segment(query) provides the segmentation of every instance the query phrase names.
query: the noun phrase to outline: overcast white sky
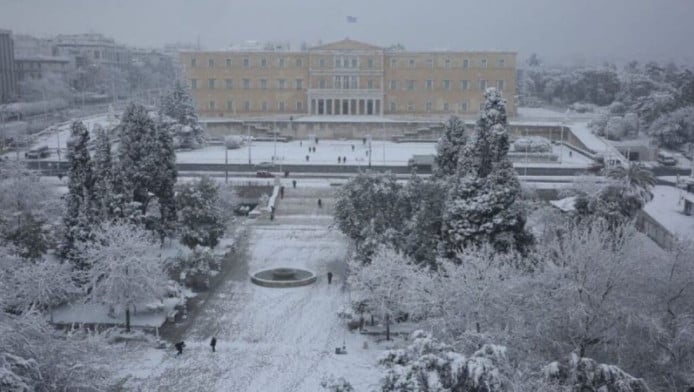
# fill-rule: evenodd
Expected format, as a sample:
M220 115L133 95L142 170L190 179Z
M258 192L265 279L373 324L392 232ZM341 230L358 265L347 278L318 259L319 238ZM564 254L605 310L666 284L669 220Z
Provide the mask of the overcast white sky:
M550 61L623 61L634 58L694 62L694 0L373 0L29 0L0 0L0 28L42 36L66 33L100 32L126 44L155 47L174 42L200 42L205 48L216 49L246 40L290 41L296 49L300 42L332 41L348 37L383 46L398 42L413 50L439 49L500 50L518 51L522 58L533 52ZM347 15L357 17L357 24L346 24Z

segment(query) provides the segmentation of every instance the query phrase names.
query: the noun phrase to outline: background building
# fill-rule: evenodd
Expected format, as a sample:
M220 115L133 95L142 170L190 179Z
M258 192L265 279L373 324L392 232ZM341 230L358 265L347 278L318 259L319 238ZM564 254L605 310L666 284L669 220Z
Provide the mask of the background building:
M11 31L7 30L0 30L0 103L4 103L12 101L17 96L17 77L15 67L14 48Z
M390 51L376 46L347 39L338 42L317 46L304 51L273 50L185 51L180 55L185 77L190 85L199 110L205 116L237 116L279 114L318 115L416 115L477 115L483 100L483 91L488 87L496 87L502 91L508 102L507 108L510 115L515 116L516 54L512 52L456 52L440 51L424 52Z

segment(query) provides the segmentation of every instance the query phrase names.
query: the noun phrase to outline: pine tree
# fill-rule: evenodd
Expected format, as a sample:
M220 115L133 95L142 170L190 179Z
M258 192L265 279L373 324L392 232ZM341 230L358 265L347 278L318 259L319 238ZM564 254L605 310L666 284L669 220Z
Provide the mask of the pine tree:
M159 153L157 157L156 172L154 173L153 192L158 197L160 212L160 221L158 227L160 236L162 240L166 237L172 235L175 229L175 225L177 220L176 205L174 186L177 179L177 172L175 164L176 158L172 136L161 120L158 121L156 131L156 142Z
M466 143L465 128L464 124L457 116L452 116L446 124L444 134L439 140L437 146L437 154L435 158L434 176L449 176L455 173L458 163L459 157Z
M450 187L445 204L443 216L442 243L443 251L447 257L453 257L464 248L491 243L497 250L504 251L516 250L525 252L532 239L525 229L525 213L517 201L520 194L520 184L507 154L509 147L508 136L505 129L506 123L505 103L500 93L493 87L485 92L485 102L484 109L478 122L473 139L466 145L458 166L455 181Z
M95 124L93 131L96 135L95 151L93 159L94 161L94 187L97 203L97 210L102 220L113 216L114 203L113 196L113 163L109 133L98 124Z
M195 183L183 185L176 199L179 215L181 242L191 248L202 246L212 247L216 246L225 229L218 206L218 187L210 178L204 177Z
M159 110L160 114L171 118L175 121L169 128L172 134L178 139L176 144L178 147L191 148L197 147L205 143L204 130L199 123L192 97L187 87L178 80L174 85L169 93L161 98Z
M77 121L71 125L71 137L68 143L68 151L67 158L69 163L68 178L69 176L66 212L64 219L65 228L65 235L61 248L61 255L75 263L78 268L86 267L79 260L79 256L74 251L77 242L88 241L91 237L91 228L95 220L94 205L95 200L94 191L94 184L93 165L88 151L89 133L82 122Z
M124 111L120 126L120 143L118 151L119 162L118 175L116 182L116 190L119 194L121 217L137 220L126 215L130 203L134 202L142 216L146 214L148 205L152 197L151 189L157 168L159 152L157 144L156 125L154 120L149 114L144 106L131 103Z

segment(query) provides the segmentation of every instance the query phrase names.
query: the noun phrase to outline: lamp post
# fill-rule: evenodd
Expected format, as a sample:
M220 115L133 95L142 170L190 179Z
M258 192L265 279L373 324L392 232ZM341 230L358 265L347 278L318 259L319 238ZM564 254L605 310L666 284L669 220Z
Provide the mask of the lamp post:
M228 184L228 179L229 175L228 170L228 148L225 141L223 144L224 149L225 153L225 184Z
M248 151L248 164L250 167L251 163L251 145L252 143L250 133L250 125L247 125L247 133Z

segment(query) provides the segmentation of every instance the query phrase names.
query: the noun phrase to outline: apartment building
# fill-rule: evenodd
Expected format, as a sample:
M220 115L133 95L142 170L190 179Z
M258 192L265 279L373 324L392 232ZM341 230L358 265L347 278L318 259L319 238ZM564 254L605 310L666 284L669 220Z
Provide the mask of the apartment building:
M185 76L191 88L200 113L209 117L235 117L286 114L321 116L360 115L364 116L433 115L473 115L479 112L483 99L483 92L488 87L495 87L501 90L508 101L507 110L511 116L515 115L516 54L512 52L462 52L440 51L416 52L400 51L394 52L366 43L347 39L310 48L304 51L270 50L188 51L180 53Z
M17 76L15 67L14 48L12 36L12 32L8 30L0 30L0 104L2 103L11 102L17 95Z

